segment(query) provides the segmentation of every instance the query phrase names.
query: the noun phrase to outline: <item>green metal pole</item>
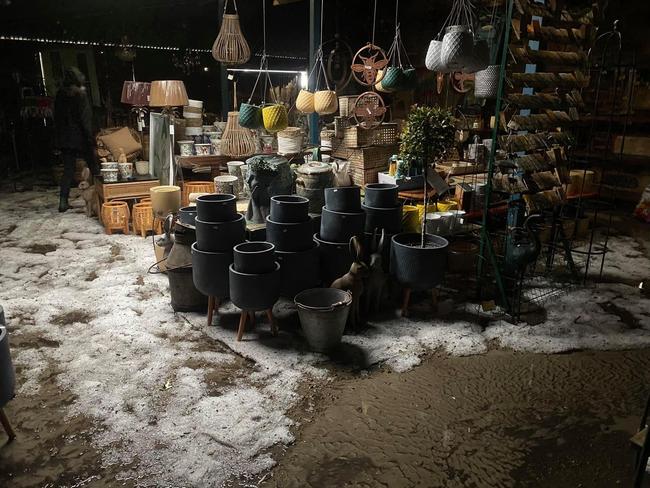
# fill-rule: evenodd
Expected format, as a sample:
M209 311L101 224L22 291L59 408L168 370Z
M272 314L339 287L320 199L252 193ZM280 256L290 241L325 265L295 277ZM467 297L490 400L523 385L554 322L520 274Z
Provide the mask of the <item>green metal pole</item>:
M495 256L487 226L488 226L489 206L492 189L492 182L494 173L497 142L500 118L500 114L503 98L504 84L509 48L509 42L514 0L508 0L507 5L507 10L504 22L504 34L503 45L501 53L499 82L495 110L495 122L492 131L492 141L488 165L487 180L485 188L485 192L481 234L480 251L480 258L478 264L478 279L479 287L482 282L483 271L486 249L489 256L490 263L494 269L496 282L502 301L509 310L510 306L505 291L499 267Z
M317 51L319 47L321 35L321 14L320 3L315 0L310 0L310 15L309 60L310 72L315 63ZM310 143L313 145L319 145L319 117L317 112L309 115L309 125ZM315 76L310 80L309 89L314 92L317 88L316 85L317 77Z

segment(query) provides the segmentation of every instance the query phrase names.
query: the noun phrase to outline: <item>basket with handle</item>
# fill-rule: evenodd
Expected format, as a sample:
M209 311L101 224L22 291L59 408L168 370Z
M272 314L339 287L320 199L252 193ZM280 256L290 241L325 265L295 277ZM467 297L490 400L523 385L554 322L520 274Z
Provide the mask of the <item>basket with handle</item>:
M246 63L250 58L251 54L249 46L241 30L236 0L233 0L235 14L228 14L227 11L229 0L225 0L224 10L221 28L217 37L212 47L212 55L214 59L227 65L238 65Z

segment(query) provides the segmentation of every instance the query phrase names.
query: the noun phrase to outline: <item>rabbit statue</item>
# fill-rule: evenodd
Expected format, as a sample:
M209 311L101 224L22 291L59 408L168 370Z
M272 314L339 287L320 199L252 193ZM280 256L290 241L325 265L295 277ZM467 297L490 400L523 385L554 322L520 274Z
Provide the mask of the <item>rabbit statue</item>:
M372 242L372 252L369 258L369 271L365 286L365 309L366 315L379 312L386 288L387 278L383 268L383 251L385 239L385 229L382 229L378 239L377 229L374 230Z
M349 246L353 261L349 271L344 275L337 279L332 283L331 288L335 288L343 290L350 291L352 295L352 303L348 319L348 324L352 330L357 330L362 323L360 309L360 299L364 291L364 287L363 283L368 274L368 266L362 261L363 251L360 239L354 235L350 240Z
M85 211L87 216L90 217L99 215L99 204L94 184L91 184L92 182L90 171L86 166L82 171L82 180L78 186L81 191L81 195L85 203Z

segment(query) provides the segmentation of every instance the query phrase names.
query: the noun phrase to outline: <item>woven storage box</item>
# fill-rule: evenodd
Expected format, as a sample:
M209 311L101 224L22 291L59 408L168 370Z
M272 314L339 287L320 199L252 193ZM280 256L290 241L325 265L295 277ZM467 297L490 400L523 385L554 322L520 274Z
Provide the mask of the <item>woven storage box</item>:
M398 144L386 146L376 146L360 148L344 148L340 147L333 149L333 157L344 159L350 161L350 167L352 171L357 170L379 169L384 170L388 168L390 157L398 152Z
M396 123L385 123L373 129L363 129L358 126L349 127L343 130L343 146L349 148L356 148L368 146L388 146L396 144L398 135L398 128Z
M363 170L363 169L352 168L351 173L352 179L354 184L361 186L372 183L378 183L378 174L388 170L388 162L386 165L381 167Z
M340 96L338 100L340 116L348 117L353 115L353 111L354 105L359 95L350 95L348 96Z

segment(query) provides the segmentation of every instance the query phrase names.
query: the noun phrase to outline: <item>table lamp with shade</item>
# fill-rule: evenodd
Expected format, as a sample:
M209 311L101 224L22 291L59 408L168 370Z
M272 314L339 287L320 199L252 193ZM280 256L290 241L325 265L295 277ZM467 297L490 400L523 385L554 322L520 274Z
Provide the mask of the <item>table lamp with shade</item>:
M149 104L149 98L151 83L128 80L124 82L121 97L121 103L133 106L132 107L132 111L136 113L137 119L137 126L141 139L141 143L143 140L143 130L146 125L146 121L145 117L147 113Z
M149 98L149 106L162 108L161 114L167 119L169 126L170 142L169 185L174 185L174 117L173 108L187 105L189 103L184 83L179 80L159 80L151 82Z

